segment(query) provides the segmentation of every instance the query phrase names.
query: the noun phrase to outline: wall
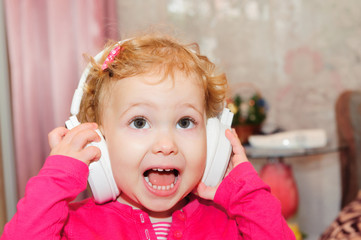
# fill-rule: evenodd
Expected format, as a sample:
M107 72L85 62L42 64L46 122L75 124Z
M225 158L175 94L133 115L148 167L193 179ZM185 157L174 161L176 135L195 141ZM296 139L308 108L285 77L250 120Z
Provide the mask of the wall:
M118 0L119 23L121 36L125 37L134 32L147 29L151 26L162 26L187 40L198 42L203 53L207 55L225 71L231 84L239 87L239 83L251 82L254 89L260 91L266 99L269 105L267 125L279 127L287 130L306 128L324 128L332 145L336 143L334 108L335 101L340 92L346 89L361 89L361 30L359 26L361 19L361 2L357 0L340 1L336 0L286 0L282 1L256 0L237 1L233 0L151 0L147 1L135 0ZM309 235L308 239L315 239L333 219L336 215L340 204L340 175L337 152L311 157L286 159L286 162L292 165L300 192L300 205L297 220L302 230ZM264 161L254 160L255 167L259 169Z

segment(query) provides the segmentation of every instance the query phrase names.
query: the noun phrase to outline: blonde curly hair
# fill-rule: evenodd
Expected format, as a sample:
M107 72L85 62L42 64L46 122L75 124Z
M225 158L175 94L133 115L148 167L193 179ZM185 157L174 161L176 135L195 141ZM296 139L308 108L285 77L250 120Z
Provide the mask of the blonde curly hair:
M114 83L122 79L156 71L163 75L163 80L168 76L173 77L176 71L181 71L188 76L190 75L199 77L200 82L203 87L205 95L205 106L207 117L212 117L217 115L223 108L227 87L227 80L224 73L217 74L215 66L206 56L200 55L198 45L196 44L184 45L169 36L159 35L147 34L121 42L121 51L104 71L102 65L109 52L119 43L109 42L105 48L104 53L99 62L90 57L91 68L88 75L79 111L78 118L80 122L95 122L101 125L102 110L107 96L109 96Z

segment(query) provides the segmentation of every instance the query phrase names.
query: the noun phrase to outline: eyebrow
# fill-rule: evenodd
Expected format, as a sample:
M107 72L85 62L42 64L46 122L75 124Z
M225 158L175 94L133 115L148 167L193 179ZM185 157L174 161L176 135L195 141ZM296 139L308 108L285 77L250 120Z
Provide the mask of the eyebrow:
M143 105L147 107L154 108L151 103L145 102L137 102L133 103L126 107L124 111L121 114L122 117L125 114L131 109L138 106L143 106Z
M122 116L128 112L131 109L138 106L144 106L155 109L154 105L148 102L136 102L131 104L121 113L121 117ZM202 116L204 115L200 110L196 108L197 107L190 103L182 103L178 105L177 104L176 109L184 106L185 107L190 108L194 110L199 114Z
M190 103L184 103L186 104L181 104L181 106L185 106L193 109L202 116L204 115L202 112L193 105Z

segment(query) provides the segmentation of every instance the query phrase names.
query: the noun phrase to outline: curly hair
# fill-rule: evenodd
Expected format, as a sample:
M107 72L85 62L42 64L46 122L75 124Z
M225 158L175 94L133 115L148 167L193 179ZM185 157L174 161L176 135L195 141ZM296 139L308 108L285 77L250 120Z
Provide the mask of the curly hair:
M227 87L227 80L224 73L217 74L215 65L206 56L200 55L198 45L194 43L187 45L182 44L176 40L168 36L148 34L120 42L122 43L109 42L105 48L104 53L99 62L90 57L91 68L88 75L78 117L81 122L94 122L101 123L102 110L107 96L109 96L114 83L122 79L156 71L163 75L163 79L169 76L173 78L176 71L181 71L187 76L197 76L204 90L205 95L206 113L207 117L212 117L217 115L223 108ZM102 64L109 53L117 44L121 44L121 52L115 57L114 61L108 64L108 68L102 71Z

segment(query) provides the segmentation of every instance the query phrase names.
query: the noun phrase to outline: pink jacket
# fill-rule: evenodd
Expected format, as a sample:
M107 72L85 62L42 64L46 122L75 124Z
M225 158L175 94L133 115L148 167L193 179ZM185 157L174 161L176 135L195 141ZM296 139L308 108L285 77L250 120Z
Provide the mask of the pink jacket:
M157 239L147 213L132 208L116 201L100 205L95 204L92 198L76 203L70 203L81 191L85 190L87 185L88 167L78 160L63 156L51 156L47 160L39 174L28 182L25 195L18 203L18 210L12 219L5 227L1 240L32 239L123 239ZM280 202L270 194L269 189L260 179L250 163L242 163L233 170L223 181L217 191L214 202L207 201L191 195L189 204L180 211L174 212L171 228L168 239L245 239L264 240L268 239L289 240L295 238L281 214Z

